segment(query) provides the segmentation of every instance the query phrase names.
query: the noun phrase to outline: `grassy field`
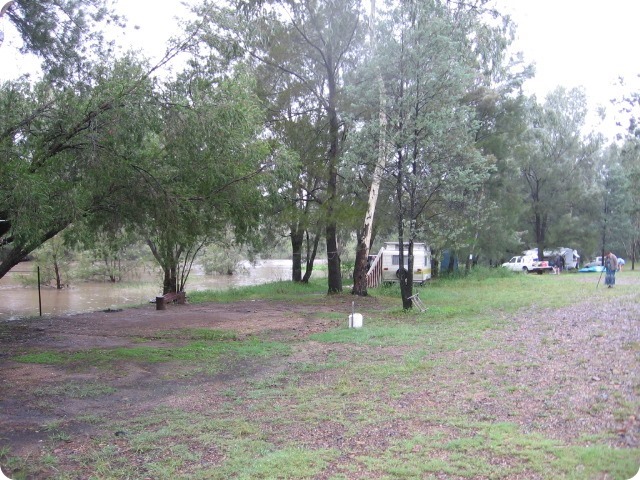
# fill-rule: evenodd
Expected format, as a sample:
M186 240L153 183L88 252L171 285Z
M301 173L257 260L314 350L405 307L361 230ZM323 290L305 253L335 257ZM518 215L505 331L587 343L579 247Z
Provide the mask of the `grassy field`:
M25 413L41 419L38 435L25 433L16 449L17 424L4 424L0 442L0 466L13 480L30 478L83 479L418 479L630 479L640 467L638 415L640 403L638 313L640 275L623 271L614 290L596 287L597 275L525 275L479 270L470 276L438 280L418 290L428 311L402 311L397 286L375 288L366 302L346 294L326 297L324 284L296 285L286 282L221 292L200 292L190 295L191 306L261 301L288 307L283 316L302 316L311 330L270 328L248 334L239 331L203 327L163 329L150 336L128 336L124 345L74 348L25 344L2 358L7 369L33 368L55 373L57 381L21 386ZM594 359L608 339L630 365L607 384ZM626 323L637 327L619 335L593 311L595 305L619 304ZM365 317L363 329L347 329L345 308L353 300ZM592 344L573 349L571 339L589 327ZM558 355L565 355L566 370L546 368L546 360L556 362ZM523 318L545 329L527 333ZM580 386L571 375L580 368L587 373L579 375ZM626 424L630 432L623 440L619 430ZM8 380L2 388L17 387Z

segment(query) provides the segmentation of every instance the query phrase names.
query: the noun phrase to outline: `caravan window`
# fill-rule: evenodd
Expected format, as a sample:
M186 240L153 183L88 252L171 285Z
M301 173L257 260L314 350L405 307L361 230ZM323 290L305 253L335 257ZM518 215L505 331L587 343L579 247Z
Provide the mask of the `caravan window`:
M393 255L392 258L392 265L395 266L399 266L399 255ZM408 257L409 256L405 255L404 262L405 266L408 266ZM426 256L424 256L424 267L428 266L428 260ZM414 267L418 267L419 266L417 262L420 261L415 259L416 258L414 255Z
M393 255L392 258L392 265L395 266L399 266L399 260L400 256L398 255ZM405 255L404 260L404 265L407 266L408 266L408 255Z

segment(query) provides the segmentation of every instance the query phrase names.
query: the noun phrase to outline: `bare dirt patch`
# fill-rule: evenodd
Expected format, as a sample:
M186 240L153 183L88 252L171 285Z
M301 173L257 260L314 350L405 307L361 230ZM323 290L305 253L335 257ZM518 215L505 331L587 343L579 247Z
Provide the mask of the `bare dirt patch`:
M0 446L10 445L15 453L22 455L32 453L39 448L38 442L33 442L34 432L41 433L44 440L47 432L41 427L48 422L61 418L72 418L86 412L88 400L46 405L42 398L34 395L34 391L42 392L59 385L92 380L113 385L122 393L98 399L90 409L99 415L107 415L114 410L132 409L138 412L155 407L163 402L176 403L172 396L184 397L183 387L202 382L191 376L183 380L174 378L175 366L171 364L143 364L122 362L113 369L85 368L81 365L63 366L14 362L8 359L23 352L45 351L75 352L91 349L109 349L119 347L135 347L143 338L146 346L166 345L165 337L169 331L172 340L181 341L181 332L196 329L231 331L240 339L250 336L279 339L297 339L338 326L339 321L321 317L327 313L337 313L346 318L351 308L349 295L331 298L321 297L305 306L286 302L244 301L231 304L217 304L173 305L163 311L158 311L152 306L105 312L96 312L60 317L8 322L1 325L0 346L0 428L2 435ZM221 374L218 378L208 378L214 391L223 389L222 385L234 380L233 375ZM244 365L244 376L249 369L264 370L264 365ZM368 298L359 302L376 305L376 298Z

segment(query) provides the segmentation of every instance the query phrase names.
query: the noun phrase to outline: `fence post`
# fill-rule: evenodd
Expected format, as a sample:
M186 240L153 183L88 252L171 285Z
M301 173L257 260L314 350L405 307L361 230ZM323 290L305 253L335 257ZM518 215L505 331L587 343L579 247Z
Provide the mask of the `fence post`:
M42 314L42 306L41 295L40 276L40 268L41 267L37 266L37 274L38 290L39 310L39 315L41 318Z

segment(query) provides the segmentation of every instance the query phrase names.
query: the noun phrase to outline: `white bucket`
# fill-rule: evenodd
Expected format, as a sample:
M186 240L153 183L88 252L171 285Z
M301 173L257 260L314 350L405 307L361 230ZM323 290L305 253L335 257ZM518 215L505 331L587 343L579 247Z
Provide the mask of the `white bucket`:
M363 318L362 314L358 313L354 313L349 315L349 328L361 328L363 325Z

